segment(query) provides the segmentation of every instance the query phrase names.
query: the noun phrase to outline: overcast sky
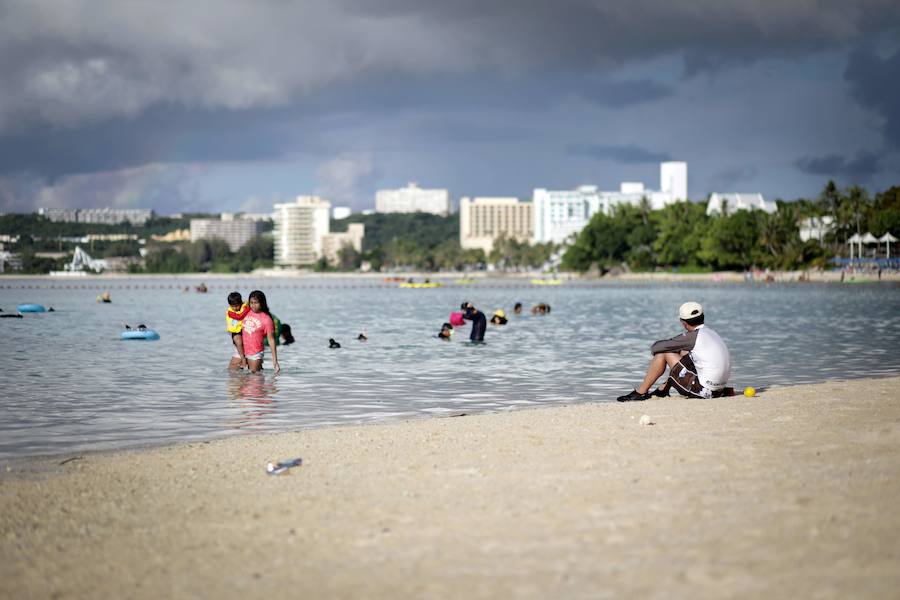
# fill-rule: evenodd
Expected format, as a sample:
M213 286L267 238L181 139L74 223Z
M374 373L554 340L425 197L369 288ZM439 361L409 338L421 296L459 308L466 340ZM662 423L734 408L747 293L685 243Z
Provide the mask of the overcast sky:
M39 207L150 207L163 214L184 211L271 211L272 203L311 193L358 210L374 207L374 191L416 181L423 187L449 189L455 203L461 196L531 196L533 188L569 189L585 183L616 190L621 180L636 180L658 189L660 160L688 161L690 197L698 201L711 192L761 192L768 198L815 197L829 178L877 191L900 182L900 3L896 0L521 0L406 0L238 1L0 0L0 212L29 212Z

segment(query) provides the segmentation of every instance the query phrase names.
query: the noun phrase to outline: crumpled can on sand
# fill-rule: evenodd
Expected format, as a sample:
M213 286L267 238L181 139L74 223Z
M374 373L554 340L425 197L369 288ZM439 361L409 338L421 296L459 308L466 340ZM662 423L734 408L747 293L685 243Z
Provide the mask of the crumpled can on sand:
M266 466L266 472L270 475L276 475L286 473L290 468L299 466L303 463L301 457L289 460L275 463L269 462Z

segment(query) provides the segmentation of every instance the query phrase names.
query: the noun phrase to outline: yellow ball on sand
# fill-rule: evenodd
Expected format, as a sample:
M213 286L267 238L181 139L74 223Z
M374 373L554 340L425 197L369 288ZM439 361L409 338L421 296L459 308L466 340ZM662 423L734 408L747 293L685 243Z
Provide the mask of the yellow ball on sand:
M754 397L756 394L756 390L752 387L746 387L744 390L744 395L747 397Z

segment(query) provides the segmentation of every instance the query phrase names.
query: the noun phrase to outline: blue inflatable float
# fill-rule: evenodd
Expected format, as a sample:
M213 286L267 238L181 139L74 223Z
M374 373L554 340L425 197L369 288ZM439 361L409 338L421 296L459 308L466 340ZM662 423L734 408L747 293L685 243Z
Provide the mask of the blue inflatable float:
M149 329L140 330L136 329L123 331L120 337L124 340L159 340L160 336L155 330Z
M26 303L17 305L17 310L22 313L38 313L47 312L44 306L40 304Z

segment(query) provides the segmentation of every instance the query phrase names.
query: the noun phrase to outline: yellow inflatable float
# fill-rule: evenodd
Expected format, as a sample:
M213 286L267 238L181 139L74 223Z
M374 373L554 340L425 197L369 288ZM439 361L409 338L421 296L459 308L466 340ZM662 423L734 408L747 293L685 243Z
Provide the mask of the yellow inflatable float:
M430 282L424 283L404 282L399 284L399 287L404 288L413 288L417 289L426 288L435 288L440 287L444 284Z

